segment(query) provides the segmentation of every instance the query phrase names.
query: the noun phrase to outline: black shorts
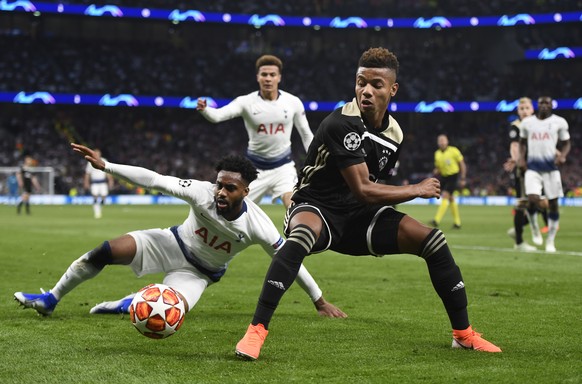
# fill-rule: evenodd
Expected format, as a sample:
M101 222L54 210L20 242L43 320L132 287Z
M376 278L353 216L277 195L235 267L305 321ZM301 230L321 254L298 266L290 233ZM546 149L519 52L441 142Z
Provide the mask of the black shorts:
M284 231L285 235L289 236L289 229L288 224L291 218L298 212L307 211L316 213L324 222L322 233L313 248L311 253L318 253L329 249L346 255L370 255L379 256L400 253L397 242L399 224L405 214L400 212L389 206L364 206L351 212L332 210L307 202L291 205L286 214Z
M522 170L517 167L516 167L513 174L514 178L514 185L516 198L520 200L525 199L526 199L524 183L524 175L522 171Z
M458 179L459 173L448 176L442 176L440 180L441 186L441 191L446 191L450 193L451 195L457 188Z

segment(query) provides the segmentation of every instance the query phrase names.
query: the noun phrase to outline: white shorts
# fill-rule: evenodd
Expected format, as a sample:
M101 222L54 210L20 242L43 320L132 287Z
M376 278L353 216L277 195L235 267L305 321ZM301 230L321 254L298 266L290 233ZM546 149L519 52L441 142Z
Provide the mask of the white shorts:
M542 196L542 188L547 199L552 200L564 196L563 191L560 172L559 170L548 172L539 172L530 170L526 170L525 175L525 191L526 195L535 195Z
M258 204L264 195L269 194L272 196L272 202L287 192L292 192L293 189L298 180L297 172L294 161L271 170L259 170L257 179L250 184L249 187L250 191L248 197L253 201Z
M109 191L107 183L92 183L90 187L92 197L93 196L99 196L104 197L108 196Z
M151 274L163 272L166 273L163 283L175 289L182 294L186 300L190 310L194 307L204 291L212 282L209 278L200 272L187 261L182 252L172 232L168 229L150 229L127 233L135 239L137 248L135 257L130 265L136 276L140 277L147 274Z

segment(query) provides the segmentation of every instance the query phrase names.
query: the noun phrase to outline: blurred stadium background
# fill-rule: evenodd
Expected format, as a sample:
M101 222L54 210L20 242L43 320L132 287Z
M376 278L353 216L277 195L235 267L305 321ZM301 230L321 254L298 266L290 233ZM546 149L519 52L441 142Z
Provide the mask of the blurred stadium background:
M85 162L69 150L68 142L75 141L101 148L105 157L112 161L143 166L165 174L203 179L213 178L213 160L225 153L244 153L247 138L241 118L217 125L209 124L192 107L198 97L211 97L219 105L257 88L253 65L257 57L268 52L280 56L284 62L282 88L303 99L312 131L337 103L353 98L354 73L360 53L371 46L385 46L397 54L401 64L400 89L394 101L398 108L392 112L405 130L405 145L396 182L415 181L431 173L437 134L445 132L464 154L468 167L468 194L509 196L510 177L501 168L508 155L507 125L515 118L514 101L522 96L537 97L546 94L559 101L555 112L569 121L573 149L561 174L567 196L579 195L582 187L581 159L582 87L582 0L495 1L297 0L290 2L237 1L119 0L92 2L87 0L45 1L0 0L0 168L20 165L26 153L36 159L39 166L55 168L54 190L56 194L87 193L81 189ZM113 194L136 193L129 186L118 185ZM294 157L299 165L304 154L300 145L295 145ZM2 179L2 195L8 192Z

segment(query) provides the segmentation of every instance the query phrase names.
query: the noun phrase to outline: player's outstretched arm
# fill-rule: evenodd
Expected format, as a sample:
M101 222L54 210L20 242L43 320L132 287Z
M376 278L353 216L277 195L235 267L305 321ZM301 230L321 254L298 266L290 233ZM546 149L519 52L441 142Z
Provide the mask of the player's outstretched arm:
M85 159L91 163L93 167L100 170L104 170L105 166L105 162L98 156L97 156L96 152L86 146L74 143L71 143L71 146L74 151L84 156Z
M214 108L207 105L207 101L205 99L199 98L197 104L197 109L202 116L208 121L212 123L218 123L242 116L244 105L243 107L244 102L243 102L240 97L232 101L228 104L220 108Z
M129 182L135 185L150 189L154 189L160 192L168 194L182 199L188 201L189 192L188 188L185 188L178 178L171 176L167 176L161 175L151 170L145 168L127 165L111 163L103 161L94 151L87 147L79 144L71 143L72 148L75 152L79 153L96 168L102 170L115 177Z

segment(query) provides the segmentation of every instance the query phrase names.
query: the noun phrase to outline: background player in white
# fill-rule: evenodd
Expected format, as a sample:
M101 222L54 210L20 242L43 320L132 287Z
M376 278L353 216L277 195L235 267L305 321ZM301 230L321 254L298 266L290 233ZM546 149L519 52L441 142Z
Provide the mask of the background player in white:
M93 167L91 163L87 163L84 178L84 187L87 192L88 189L93 197L93 208L94 216L97 220L102 217L102 208L101 206L105 204L105 200L109 193L109 190L113 188L114 179L111 175L106 173L99 169ZM94 149L94 153L98 158L102 158L103 161L107 161L106 159L101 157L101 151L98 149Z
M531 217L530 224L534 238L541 236L536 217L536 211L539 205L543 188L549 204L548 221L548 231L546 241L546 252L556 252L554 241L559 223L558 197L563 197L563 191L560 172L558 166L564 164L571 147L568 123L564 118L553 114L552 98L546 96L538 98L538 110L537 114L526 118L522 121L520 135L520 167L525 170L525 191L528 198L528 211Z
M80 153L95 167L134 184L150 189L154 189L179 198L190 204L190 214L182 224L164 229L152 229L132 232L102 244L74 261L51 290L40 294L15 293L14 298L27 308L32 308L42 315L50 315L63 297L81 283L99 274L106 265L129 265L137 276L154 273L165 272L163 283L177 290L183 298L188 310L192 309L206 288L213 283L219 281L233 257L250 245L259 244L270 256L274 255L284 242L278 231L268 216L255 204L247 198L249 184L256 176L256 169L245 157L228 157L221 160L217 166L218 175L215 184L196 180L185 180L170 176L165 176L144 168L105 162L92 150L82 145L71 144L74 151ZM330 317L347 317L342 311L325 300L316 282L302 265L300 275L300 284L313 301L318 312L322 315ZM131 300L131 295L115 302L107 302L92 309L91 313L126 312Z
M274 55L263 55L256 62L256 74L259 90L237 98L227 105L218 109L208 107L205 99L198 99L197 108L206 119L214 124L242 116L249 138L247 152L247 156L259 171L258 178L250 186L249 198L257 204L266 193L272 196L273 201L280 197L286 207L290 205L290 199L294 185L297 181L297 173L291 155L291 137L293 126L297 129L306 152L313 137L306 117L304 106L300 99L289 93L279 89L279 84L282 77L282 61Z

